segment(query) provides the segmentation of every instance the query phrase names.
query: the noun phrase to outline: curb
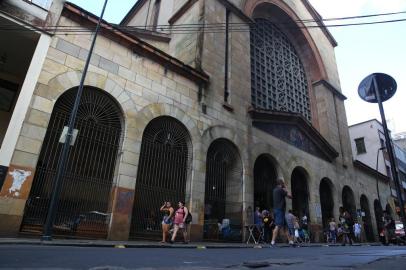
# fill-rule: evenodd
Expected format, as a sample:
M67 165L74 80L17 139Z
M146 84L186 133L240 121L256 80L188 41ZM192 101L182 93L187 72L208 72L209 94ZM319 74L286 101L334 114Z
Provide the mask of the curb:
M238 245L217 244L217 245L201 243L197 244L164 244L142 243L119 243L115 242L109 243L80 242L40 241L35 241L23 240L19 241L7 240L0 240L0 246L9 245L17 245L26 246L30 245L39 246L48 246L71 247L84 247L117 248L164 248L187 249L244 249L255 248L259 249L262 248L271 249L270 245L259 244L259 245L248 244ZM316 243L309 245L297 245L297 248L328 247L340 247L342 244L330 244ZM380 246L383 244L377 243L367 243L363 244L355 244L352 246ZM287 248L291 246L284 244L280 244L275 247L278 248Z

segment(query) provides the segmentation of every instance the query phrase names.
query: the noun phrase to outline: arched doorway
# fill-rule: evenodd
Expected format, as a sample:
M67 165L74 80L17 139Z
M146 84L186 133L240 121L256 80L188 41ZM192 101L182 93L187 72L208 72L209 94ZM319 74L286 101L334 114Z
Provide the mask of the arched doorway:
M333 188L333 184L330 179L326 178L323 178L320 183L319 190L321 208L322 216L323 228L326 228L328 224L330 219L334 217L334 207Z
M55 235L68 235L76 237L107 238L108 222L108 215L112 185L121 138L122 128L122 114L118 105L108 93L88 86L83 93L78 111L75 127L78 131L76 141L70 150L66 165L66 169L61 182L61 191L53 230ZM21 230L23 232L41 232L48 210L52 188L62 147L59 142L62 131L67 124L77 93L77 87L67 91L59 97L54 107L37 165L36 172L29 198L26 205Z
M351 215L353 219L357 219L356 206L354 194L352 190L349 186L344 186L343 190L342 191L342 198L343 206L344 210L348 211Z
M207 240L217 240L240 241L242 238L242 162L237 148L231 141L224 139L218 139L211 143L207 153L206 168L205 199L205 205L204 238ZM218 223L222 223L222 230L219 231Z
M308 183L308 179L306 171L302 168L295 168L292 173L291 179L292 201L292 209L295 215L296 215L301 219L305 214L309 219L309 198Z
M261 210L265 209L269 209L273 208L273 190L276 184L277 171L272 161L270 156L266 154L261 154L256 160L254 166L254 207L260 207Z
M175 209L177 202L185 200L185 197L192 156L192 145L189 133L185 126L179 121L174 118L167 116L162 116L154 119L147 125L143 133L139 163L136 182L134 204L133 208L130 232L130 238L142 238L155 239L161 236L161 214L159 209L165 201L170 201Z
M383 210L381 204L377 198L375 201L374 199L374 208L376 223L378 231L378 235L380 233L383 228L384 225L383 220Z
M370 211L368 198L364 195L361 195L360 200L361 211L363 212L362 221L363 221L363 225L367 241L372 242L375 240L374 237L373 229L372 224L371 215Z

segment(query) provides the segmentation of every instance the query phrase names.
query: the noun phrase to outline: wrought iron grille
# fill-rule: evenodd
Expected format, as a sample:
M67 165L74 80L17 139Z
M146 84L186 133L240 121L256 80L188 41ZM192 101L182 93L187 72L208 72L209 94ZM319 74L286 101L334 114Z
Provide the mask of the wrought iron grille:
M204 238L208 240L228 240L237 241L241 240L242 232L242 163L237 149L232 143L225 139L218 139L211 144L208 150L207 157L205 196L205 213ZM219 230L218 223L223 223L222 230Z
M188 178L188 174L192 156L191 139L188 131L182 123L171 117L163 116L152 120L147 126L143 135L137 178L130 234L130 238L158 238L161 234L161 228L162 214L159 210L164 201L171 201L173 206L177 202L185 200L185 192Z
M284 33L276 26L271 22L265 19L256 19L256 23L251 29L251 75L252 103L255 108L268 110L292 112L302 114L307 120L311 121L311 115L307 81L305 71L300 59L294 47Z
M58 204L57 213L53 229L55 235L92 238L106 238L108 228L110 199L112 184L121 137L121 113L119 108L113 100L104 92L91 88L86 88L83 94L78 112L78 117L75 127L79 132L75 143L70 150L65 173L63 177L61 194ZM50 200L50 194L63 144L58 143L63 129L68 123L70 111L73 105L77 90L73 89L63 94L56 102L48 127L37 165L34 179L29 198L26 204L21 230L25 233L40 233L46 218Z

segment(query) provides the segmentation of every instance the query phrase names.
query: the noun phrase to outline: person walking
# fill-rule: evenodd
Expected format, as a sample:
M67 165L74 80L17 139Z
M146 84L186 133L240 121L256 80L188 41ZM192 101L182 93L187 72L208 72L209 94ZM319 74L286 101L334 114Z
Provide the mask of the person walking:
M272 237L271 246L275 246L275 241L281 228L283 230L286 235L285 209L286 211L286 197L292 198L291 194L289 193L287 189L283 178L279 177L277 180L277 185L273 191L273 209L275 226ZM289 242L292 246L294 244L292 239L288 236Z
M296 228L297 230L299 229L298 220L296 216L292 213L292 210L289 210L287 214L286 212L285 218L288 230L288 234L290 238L291 240L292 238L292 242L293 243L289 242L290 245L294 244L295 240L297 240L296 237L295 232ZM296 236L299 237L299 236L300 235Z
M171 206L171 202L163 202L165 203L161 206L160 211L164 213L163 219L162 222L162 233L163 231L162 239L161 243L166 243L167 241L169 231L172 224L172 220L174 211L173 207Z
M361 242L361 224L359 224L358 220L357 220L354 225L354 232L355 238L357 242Z
M189 210L185 206L185 202L181 201L178 204L178 208L175 213L174 222L174 229L170 243L174 243L175 239L176 239L177 233L180 229L183 232L184 242L186 245L188 242L186 224L186 218L189 214Z
M352 244L352 235L353 229L352 231L353 226L353 222L352 222L350 214L346 211L344 211L342 217L340 218L342 225L342 238L343 236L342 242L342 246L345 246L348 241L351 246Z
M337 225L334 218L331 218L329 224L329 229L330 241L335 244L337 240Z

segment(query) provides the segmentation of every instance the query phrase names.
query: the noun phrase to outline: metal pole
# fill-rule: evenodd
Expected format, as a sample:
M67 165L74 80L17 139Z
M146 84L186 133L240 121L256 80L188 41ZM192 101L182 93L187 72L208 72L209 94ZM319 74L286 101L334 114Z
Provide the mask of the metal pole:
M386 149L387 149L390 161L392 177L394 181L397 195L397 198L400 205L400 212L403 225L403 229L406 234L406 216L404 208L404 204L402 195L400 187L398 175L397 170L397 164L395 159L394 152L392 146L392 141L389 135L383 106L376 79L376 77L373 77L373 81L375 90L375 94L377 99L382 120L382 122L386 144Z
M60 194L62 185L62 181L65 170L66 163L69 152L69 148L72 140L74 127L79 106L84 86L84 82L86 77L92 54L100 27L101 23L107 4L108 0L105 0L103 8L96 27L95 33L93 39L87 58L82 75L79 87L77 93L75 101L74 106L70 115L68 126L68 130L63 146L62 153L59 160L57 172L55 180L52 191L51 199L45 223L43 229L44 230L43 235L41 239L45 241L52 241L52 231L57 209L57 203L59 199Z

